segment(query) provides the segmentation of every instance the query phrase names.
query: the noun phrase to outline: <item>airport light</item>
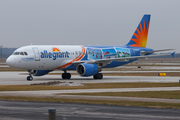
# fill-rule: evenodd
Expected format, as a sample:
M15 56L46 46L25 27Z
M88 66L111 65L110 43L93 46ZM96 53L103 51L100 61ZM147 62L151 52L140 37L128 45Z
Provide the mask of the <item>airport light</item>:
M49 114L49 120L56 120L56 109L55 108L51 108L48 110Z

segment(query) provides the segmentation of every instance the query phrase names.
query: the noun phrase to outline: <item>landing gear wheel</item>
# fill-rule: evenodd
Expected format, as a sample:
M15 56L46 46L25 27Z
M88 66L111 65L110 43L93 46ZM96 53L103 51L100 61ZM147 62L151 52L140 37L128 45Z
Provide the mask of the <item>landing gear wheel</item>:
M94 80L95 79L99 79L97 77L97 73L96 75L93 75Z
M33 79L33 77L32 76L28 76L27 79L28 81L32 81Z
M70 73L66 73L66 77L67 79L71 79L71 74Z
M92 76L94 77L92 78L97 79L102 79L103 78L103 74L102 73L98 73Z
M62 75L62 79L71 79L71 74L69 73L63 73Z
M103 74L101 73L98 74L98 79L102 79L103 78Z
M66 79L66 73L63 73L62 75L62 79Z

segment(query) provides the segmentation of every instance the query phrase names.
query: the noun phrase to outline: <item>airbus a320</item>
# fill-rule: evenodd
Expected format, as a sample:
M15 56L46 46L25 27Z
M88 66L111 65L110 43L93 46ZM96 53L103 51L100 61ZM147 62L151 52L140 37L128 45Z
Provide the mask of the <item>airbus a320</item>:
M52 71L57 70L61 70L65 72L62 75L62 79L71 79L71 74L66 71L72 70L76 70L79 75L83 77L93 76L94 79L102 79L103 75L101 72L103 68L111 68L121 66L135 61L139 59L156 56L161 56L159 55L152 55L154 52L165 51L170 49L160 50L154 50L150 48L146 48L148 33L150 22L150 15L144 15L138 26L135 31L130 40L126 45L122 46L94 46L72 45L34 45L26 46L19 48L10 56L7 58L6 63L11 67L27 70L29 72L29 76L26 77L28 81L34 80L32 76L42 76L47 74Z

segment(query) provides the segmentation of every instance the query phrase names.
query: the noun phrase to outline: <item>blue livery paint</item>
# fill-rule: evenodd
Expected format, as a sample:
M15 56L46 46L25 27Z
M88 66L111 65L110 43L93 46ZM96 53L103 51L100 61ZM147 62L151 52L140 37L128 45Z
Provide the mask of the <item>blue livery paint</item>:
M109 59L108 57L116 58L125 57L141 56L140 52L143 51L153 51L153 49L141 47L137 47L123 46L83 46L87 49L86 53L87 52L86 56L80 61L92 59L94 60L99 59ZM121 66L135 61L139 59L132 59L134 60L125 61L121 62L113 61L102 68L109 68ZM71 65L69 66L68 67L64 69L66 70L76 70L76 67L73 65ZM106 51L108 53L105 55L103 55ZM149 55L153 53L148 53L145 55ZM118 55L120 52L124 54ZM101 56L100 53L101 55L102 53L102 58L98 57ZM102 51L103 52L98 52L98 51ZM92 55L93 53L94 55L94 56ZM94 52L97 51L96 53Z
M82 76L91 76L94 75L98 73L98 68L96 64L87 64L87 63L83 63L83 64L81 64L80 66L84 67L82 72ZM79 69L77 68L77 69ZM77 66L78 67L78 66Z
M27 61L25 62L34 61L34 58L21 58L22 61Z
M101 59L100 54L101 53L103 57L101 58L105 59L107 59L105 58L109 56L107 55L104 57L103 53L105 53L107 49L108 50L114 49L113 52L114 55L114 51L116 51L116 52L114 57L118 58L123 57L125 57L125 55L128 57L142 56L140 55L140 51L153 51L153 49L140 47L136 47L122 46L83 46L86 48L86 52L85 56L81 59L81 61L88 60L92 60ZM113 61L102 68L109 68L121 66L135 61L139 59L132 59L134 60L125 61L121 62ZM75 66L71 64L67 67L62 70L76 70L76 66ZM94 51L94 56L91 54L93 54L92 50L97 51L97 57L99 58L96 58L96 54ZM119 56L118 55L121 52L127 53L126 52L129 54L123 54ZM149 55L153 53L148 53L145 55ZM103 52L98 52L98 51L102 51ZM112 56L113 58L113 55L109 55L110 56ZM110 50L109 53L110 54L111 54ZM89 53L90 51L90 55Z
M36 70L36 72L32 75L37 76L42 76L47 74L51 71L49 70Z

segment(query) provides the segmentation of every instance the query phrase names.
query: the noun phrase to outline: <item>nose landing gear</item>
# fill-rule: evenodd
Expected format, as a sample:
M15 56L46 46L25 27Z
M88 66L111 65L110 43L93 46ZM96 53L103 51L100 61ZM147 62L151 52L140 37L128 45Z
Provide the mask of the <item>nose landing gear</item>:
M31 76L32 72L31 70L28 70L29 74L29 76L27 76L27 81L32 81L33 79L32 74Z
M27 80L30 81L34 80L33 79L33 77L31 76L27 76Z

